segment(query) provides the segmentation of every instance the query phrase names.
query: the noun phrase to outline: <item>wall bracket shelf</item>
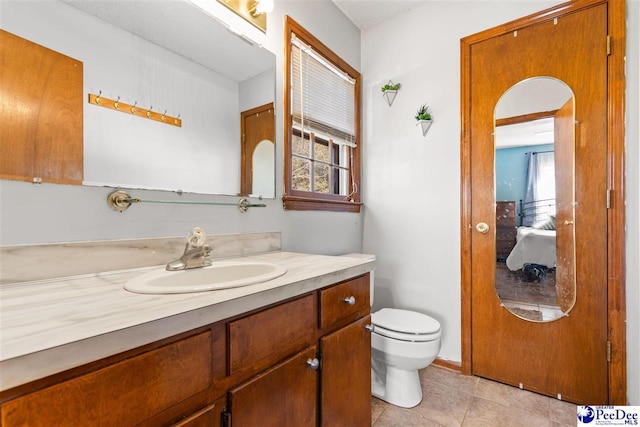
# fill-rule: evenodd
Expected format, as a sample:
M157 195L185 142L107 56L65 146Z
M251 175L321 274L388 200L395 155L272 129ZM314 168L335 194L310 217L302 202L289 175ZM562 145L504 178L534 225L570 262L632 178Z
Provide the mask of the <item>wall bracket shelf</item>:
M239 199L237 203L215 202L188 201L162 200L145 200L138 198L133 198L126 190L115 190L108 195L107 200L108 206L113 210L119 212L124 212L134 203L146 203L169 204L211 205L214 206L236 206L243 213L247 212L250 207L266 207L266 204L255 204L251 203L245 198Z

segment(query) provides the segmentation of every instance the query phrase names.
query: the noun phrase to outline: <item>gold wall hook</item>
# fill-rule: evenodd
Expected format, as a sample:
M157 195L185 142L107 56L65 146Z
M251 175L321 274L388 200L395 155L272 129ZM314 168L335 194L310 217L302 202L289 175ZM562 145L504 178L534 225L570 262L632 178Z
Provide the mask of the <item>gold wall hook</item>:
M89 93L89 98L88 102L95 105L116 110L125 113L136 115L160 122L178 127L181 127L182 121L179 116L176 118L170 116L166 116L166 110L164 115L155 114L152 110L153 106L148 109L137 108L137 101L132 105L118 102L120 98L119 95L116 101L101 96L101 90L98 95Z

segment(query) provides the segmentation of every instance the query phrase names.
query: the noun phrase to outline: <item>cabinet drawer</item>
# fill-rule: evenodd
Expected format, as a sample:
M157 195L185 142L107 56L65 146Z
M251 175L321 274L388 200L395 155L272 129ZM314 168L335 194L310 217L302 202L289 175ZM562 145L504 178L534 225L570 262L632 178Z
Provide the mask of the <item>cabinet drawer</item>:
M278 361L289 355L310 345L315 338L315 311L314 296L310 294L303 297L228 323L229 349L229 376L243 368L251 367L255 369L261 369Z
M367 274L320 291L320 316L319 323L321 328L329 326L359 312L368 313L370 310L370 283L369 274Z
M0 425L5 426L99 425L130 426L135 425L188 398L208 388L212 382L212 335L210 330L202 333L142 354L90 373L32 393L5 403L2 407Z

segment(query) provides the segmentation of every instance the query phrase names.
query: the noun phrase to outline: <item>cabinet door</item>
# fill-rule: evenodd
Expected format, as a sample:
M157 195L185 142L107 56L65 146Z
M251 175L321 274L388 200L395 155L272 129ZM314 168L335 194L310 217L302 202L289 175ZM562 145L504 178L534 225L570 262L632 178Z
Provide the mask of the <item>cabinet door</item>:
M229 392L229 401L233 427L272 426L276 427L291 426L301 427L317 425L317 405L318 373L307 364L307 360L316 358L316 346L313 346L279 364Z
M189 416L171 425L171 427L220 427L222 424L222 413L226 400L225 396L217 400L213 403Z
M370 316L367 316L321 339L322 360L321 381L321 425L326 427L331 426L371 426L371 332L364 327L370 324Z
M31 181L36 177L41 178L43 182L51 182L81 185L83 178L83 63L0 29L0 80L2 84L2 101L0 105L0 117L4 118L0 131L0 178Z

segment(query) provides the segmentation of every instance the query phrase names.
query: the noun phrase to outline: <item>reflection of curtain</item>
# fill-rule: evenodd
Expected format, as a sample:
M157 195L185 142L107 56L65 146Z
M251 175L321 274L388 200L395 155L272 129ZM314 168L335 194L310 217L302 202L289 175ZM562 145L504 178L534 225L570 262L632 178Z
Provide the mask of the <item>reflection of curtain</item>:
M524 202L522 226L530 226L540 219L544 219L549 215L555 215L555 173L554 152L526 152L527 167L526 188Z

